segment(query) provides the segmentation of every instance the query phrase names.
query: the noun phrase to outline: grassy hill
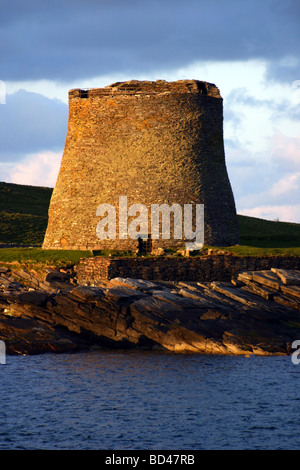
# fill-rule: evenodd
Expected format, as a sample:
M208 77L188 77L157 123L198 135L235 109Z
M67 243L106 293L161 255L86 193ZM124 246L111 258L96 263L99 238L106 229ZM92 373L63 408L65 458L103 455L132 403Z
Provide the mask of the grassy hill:
M47 225L48 209L53 188L29 186L0 182L0 245L11 244L41 246ZM266 220L262 219L239 215L238 219L240 227L241 242L240 247L233 247L228 250L241 254L254 254L259 255L268 254L293 254L300 255L300 224ZM65 255L59 250L49 250L53 259L61 258ZM68 258L73 260L83 253L69 253ZM45 251L40 249L39 255L42 259L46 256ZM12 258L18 256L15 250L8 255ZM23 252L23 256L31 255Z
M240 244L254 246L262 248L277 248L300 247L300 224L295 223L272 221L256 218L246 216L238 215L238 217L240 228Z
M52 192L52 188L29 186L0 182L0 244L12 244L35 245L41 245L43 241L45 231L47 226L48 214L48 209Z

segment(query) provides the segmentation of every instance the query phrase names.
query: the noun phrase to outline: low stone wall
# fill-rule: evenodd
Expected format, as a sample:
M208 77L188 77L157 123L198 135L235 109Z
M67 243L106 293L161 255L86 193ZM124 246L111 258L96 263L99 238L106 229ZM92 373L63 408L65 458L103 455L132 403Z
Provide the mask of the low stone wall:
M241 257L230 255L211 255L195 258L167 258L163 257L151 258L133 258L129 259L121 258L111 258L97 257L81 259L80 263L75 267L76 275L78 282L83 285L97 285L97 281L109 280L117 277L170 281L201 281L205 282L216 281L229 281L241 271L267 270L273 267L284 269L300 269L300 257L283 257L279 256L253 257Z

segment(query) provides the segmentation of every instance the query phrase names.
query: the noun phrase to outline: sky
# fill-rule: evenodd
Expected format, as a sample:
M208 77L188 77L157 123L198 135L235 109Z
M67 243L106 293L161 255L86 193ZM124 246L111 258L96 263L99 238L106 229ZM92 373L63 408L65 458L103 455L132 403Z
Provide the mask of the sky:
M1 7L0 28L0 181L41 186L54 187L61 162L68 122L68 91L73 88L103 87L117 81L130 80L167 80L190 79L203 80L217 85L223 98L225 159L238 213L266 219L300 223L300 0L58 0L0 0Z

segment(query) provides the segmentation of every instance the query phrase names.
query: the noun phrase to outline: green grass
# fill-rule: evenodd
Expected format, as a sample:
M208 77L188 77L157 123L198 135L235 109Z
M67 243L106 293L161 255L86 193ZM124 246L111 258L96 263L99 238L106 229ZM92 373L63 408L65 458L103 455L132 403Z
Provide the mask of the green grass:
M49 188L22 185L0 182L0 244L42 245L48 219L48 209L53 189Z
M44 187L31 186L0 182L0 211L3 211L11 213L30 214L43 217L47 217L48 208L53 189Z
M125 258L131 257L135 257L135 253L133 251L115 250L103 249L105 250L93 250L92 253L93 256L99 256L106 257L110 256L115 257L127 257Z
M108 256L133 256L132 253L104 250L100 252L53 250L43 250L39 248L25 248L25 246L33 246L40 247L43 241L48 219L48 209L53 189L51 188L20 185L0 182L0 244L15 245L22 245L24 248L0 248L0 263L17 261L23 263L34 262L54 265L75 263L81 258L95 255ZM300 224L267 220L240 215L237 216L240 228L241 241L239 246L229 247L217 247L241 256L256 256L277 255L281 256L292 255L300 256ZM205 254L205 248L199 255Z
M0 243L10 243L26 245L41 245L47 225L47 218L30 214L11 213L2 211L0 212L1 228L1 235Z
M266 248L249 245L238 245L240 246L224 247L219 247L220 250L225 250L239 256L254 256L258 257L269 256L300 256L300 246L284 247L273 248L271 247L266 247Z
M11 248L0 248L0 264L14 263L18 263L29 266L38 264L59 267L73 264L78 262L80 258L84 258L93 256L91 251L62 250L44 250L40 248L18 248L15 247Z
M263 248L287 248L300 247L300 224L275 221L270 221L262 219L239 215L238 218L240 229L240 244L242 245Z

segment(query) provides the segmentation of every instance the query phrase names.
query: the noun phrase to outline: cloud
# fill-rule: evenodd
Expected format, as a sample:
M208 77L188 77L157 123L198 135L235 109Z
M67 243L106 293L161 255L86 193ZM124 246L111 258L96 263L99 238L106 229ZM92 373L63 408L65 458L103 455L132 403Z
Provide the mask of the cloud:
M269 63L267 68L266 75L266 80L281 82L291 83L300 78L300 60L296 55L294 56L287 55L280 60Z
M277 218L284 221L300 222L300 138L287 136L277 130L267 141L268 145L264 152L250 154L238 141L233 144L228 140L229 172L238 211L241 214L273 220Z
M297 86L293 87L291 82L289 89L289 98L282 92L279 96L275 89L273 92L273 96L269 98L264 98L252 96L246 86L244 87L234 88L228 96L227 99L227 105L229 109L228 115L230 119L232 114L237 117L238 109L241 117L241 109L247 110L253 108L251 109L257 112L262 110L265 114L269 112L271 121L288 120L300 121L300 112L299 108L300 100L300 79L299 82L299 87ZM241 118L235 123L240 124L241 122Z
M32 153L36 153L45 150L57 151L63 147L66 135L68 119L68 106L57 99L49 99L39 94L21 90L6 97L6 105L1 105L0 112L0 140L1 144L0 157L0 161L16 161L24 158L25 154Z
M270 189L270 195L276 197L289 196L291 200L295 201L295 197L300 201L300 172L296 173L289 174L278 180ZM292 199L291 196L295 196Z
M177 68L198 60L219 61L259 58L268 59L270 76L278 79L278 67L283 64L286 57L298 57L300 36L298 0L272 0L244 2L237 0L213 0L209 2L202 0L151 0L147 1L133 0L71 0L44 2L33 0L10 0L1 13L2 34L1 42L6 45L2 52L2 80L12 80L49 79L61 81L92 77L122 71L132 75L164 68Z
M36 154L29 155L21 162L12 167L7 166L3 168L3 172L5 172L8 182L19 184L38 186L53 187L55 186L56 181L60 166L62 156L62 152L56 153L49 151Z
M292 204L288 205L263 205L243 210L241 214L269 220L279 220L285 222L293 222L300 223L300 216L299 218L300 210L300 204Z
M270 143L272 150L272 158L275 166L281 172L289 172L291 171L296 172L300 172L300 137L293 137L284 135L282 132L278 131L270 138Z
M254 97L249 94L249 90L245 87L240 87L232 90L230 94L227 99L231 106L237 105L244 106L248 106L256 108L264 107L271 108L277 105L270 99L263 99Z

